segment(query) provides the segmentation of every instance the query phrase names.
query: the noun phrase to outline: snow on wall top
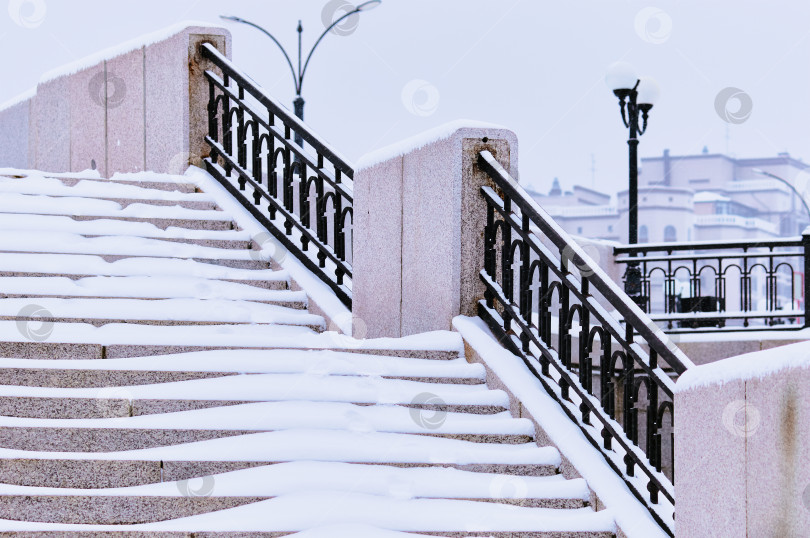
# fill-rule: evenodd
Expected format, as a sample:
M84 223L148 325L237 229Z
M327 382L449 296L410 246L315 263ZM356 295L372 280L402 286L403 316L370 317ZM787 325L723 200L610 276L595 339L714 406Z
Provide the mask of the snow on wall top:
M32 98L36 95L36 87L33 87L20 94L17 95L5 102L0 105L0 111L2 111L17 105L23 102Z
M133 39L102 50L70 63L58 67L43 74L38 82L43 83L65 76L73 74L107 60L123 55L139 48L163 41L189 27L201 27L222 30L222 27L210 23L194 21L184 21L156 31L139 36Z
M677 381L675 392L682 392L696 388L725 383L737 380L744 381L764 378L783 370L797 368L810 368L810 341L808 341L741 355L688 369Z
M504 129L507 128L496 124L472 120L462 119L446 123L403 140L394 144L375 150L360 157L356 164L356 169L367 168L396 157L402 156L412 151L417 150L431 143L448 138L457 130L463 128Z
M730 201L730 198L710 191L699 191L694 195L693 200L695 202L703 202L726 201Z

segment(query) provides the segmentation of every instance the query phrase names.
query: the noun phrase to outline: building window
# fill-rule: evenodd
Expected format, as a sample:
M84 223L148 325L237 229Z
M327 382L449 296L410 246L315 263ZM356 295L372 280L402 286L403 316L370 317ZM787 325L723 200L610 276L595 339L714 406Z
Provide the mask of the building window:
M613 232L613 225L608 225L607 229L609 233L610 232Z
M673 242L677 241L677 236L675 227L669 225L664 228L664 242Z
M645 243L649 242L648 231L647 225L643 225L639 227L638 234L638 242L641 243Z
M583 232L583 228L582 227L578 227L577 229L577 233L580 234Z

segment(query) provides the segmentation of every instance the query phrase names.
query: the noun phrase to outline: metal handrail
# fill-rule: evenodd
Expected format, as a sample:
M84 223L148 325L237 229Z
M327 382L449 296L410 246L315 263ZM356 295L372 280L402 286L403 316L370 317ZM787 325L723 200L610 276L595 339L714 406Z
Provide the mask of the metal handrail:
M649 318L619 287L549 215L529 196L488 151L483 151L479 158L479 166L493 178L504 192L559 250L567 250L573 254L572 263L591 275L588 280L610 303L621 315L628 326L633 328L670 366L676 373L680 374L693 365L692 361L659 330L652 328Z
M337 150L325 142L323 138L317 135L299 119L287 109L268 95L265 90L255 83L215 47L209 43L204 43L201 48L203 56L213 62L241 87L256 99L261 105L266 107L272 114L280 119L285 126L289 126L294 131L298 133L317 153L321 155L349 178L353 178L354 170L340 155Z
M638 268L640 278L642 306L657 321L665 322L667 332L778 330L798 330L810 326L810 278L810 230L805 230L803 236L757 240L712 241L626 245L614 247L615 263ZM690 303L686 306L676 285L677 281L688 282ZM789 310L782 310L779 303L790 301ZM803 300L803 308L800 312L792 305ZM701 316L695 312L683 313L683 309L701 311ZM759 301L765 301L766 309L758 308ZM757 277L765 279L759 281L764 287L755 284ZM738 321L727 328L726 321ZM799 279L804 285L796 285Z
M250 212L285 249L328 285L346 306L351 306L351 244L347 224L353 220L353 194L351 186L343 181L353 179L354 170L334 149L242 72L210 43L203 43L200 51L216 68L203 71L209 87L208 118L208 133L204 139L210 148L210 156L204 160L208 171ZM245 189L252 190L252 197L245 193Z
M478 165L494 184L480 187L487 209L484 268L479 275L486 291L477 311L504 345L519 356L595 447L599 448L610 466L621 476L666 532L674 534L674 487L670 478L662 472L663 428L665 414L674 417L674 378L694 365L644 312L635 304L543 209L530 197L487 150L478 155ZM645 444L640 442L639 411L646 412ZM560 306L555 333L551 313L555 297ZM615 384L623 387L621 402L616 404ZM671 510L659 500L659 492L670 504ZM594 377L599 377L599 394L594 389ZM645 386L646 400L640 400L640 388Z

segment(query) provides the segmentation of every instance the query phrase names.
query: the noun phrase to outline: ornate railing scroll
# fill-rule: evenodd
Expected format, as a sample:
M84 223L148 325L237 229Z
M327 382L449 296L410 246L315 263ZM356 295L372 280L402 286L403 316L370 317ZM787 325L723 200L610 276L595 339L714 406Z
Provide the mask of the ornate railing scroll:
M297 118L271 97L213 46L207 43L202 45L202 55L222 71L222 77L211 70L204 71L209 87L208 118L208 134L205 139L211 150L210 158L205 159L207 170L244 206L262 223L281 245L330 286L344 304L351 307L351 257L353 212L351 182L353 170L340 156ZM304 140L303 146L296 144L294 140L296 133Z
M616 262L621 264L636 263L640 269L642 284L642 305L652 319L662 324L667 332L801 329L808 326L808 305L806 300L810 293L810 282L807 278L810 268L810 231L801 237L719 242L666 243L626 245L615 248Z
M672 458L672 434L674 378L693 364L670 340L665 333L635 305L583 250L535 203L487 150L479 154L478 164L494 184L481 189L487 208L484 269L479 273L485 289L484 299L479 304L479 314L508 348L519 355L576 424L668 532L674 532L674 496Z

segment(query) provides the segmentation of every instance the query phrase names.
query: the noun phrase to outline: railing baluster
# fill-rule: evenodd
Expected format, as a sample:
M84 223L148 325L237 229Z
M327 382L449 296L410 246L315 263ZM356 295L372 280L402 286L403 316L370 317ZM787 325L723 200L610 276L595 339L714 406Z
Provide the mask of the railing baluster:
M662 424L657 410L660 397L672 397L674 384L658 365L681 374L691 363L613 282L552 221L487 152L481 152L478 164L495 184L495 189L485 186L480 189L486 204L487 221L484 230L484 260L480 278L484 284L484 300L479 303L479 312L496 335L515 352L520 354L549 393L555 396L569 415L596 446L604 447L604 454L613 467L650 506L658 503L661 493L670 503L674 502L672 483L660 477ZM636 258L644 272L645 292L651 295L650 262ZM674 268L670 267L665 278L665 295L674 295ZM648 479L641 492L628 478L640 473ZM533 300L534 277L531 272L534 262L538 271L538 299ZM645 413L644 438L640 443L639 412ZM593 356L598 341L599 371L595 370ZM604 309L600 300L606 300L618 313L614 314ZM520 252L521 264L513 265L512 252ZM599 376L599 395L594 394L594 374ZM514 291L514 271L519 267L518 290ZM641 384L646 387L646 400L637 393ZM665 475L673 476L672 462L668 462ZM651 508L652 516L662 523L659 513ZM496 244L498 227L503 244ZM500 264L496 259L496 248L501 254ZM579 320L579 330L574 329L575 320ZM643 345L649 346L650 352L643 351ZM551 314L558 315L555 324Z
M209 85L208 132L205 142L211 147L210 157L205 160L208 171L234 195L267 229L279 242L325 282L347 306L351 305L351 286L344 280L352 275L351 265L347 261L347 220L352 213L351 179L354 173L351 167L285 108L268 96L214 47L206 43L201 46L202 55L212 62L221 75L209 70L204 73ZM327 237L325 190L335 199L331 207L336 211L329 220L333 225L334 237L331 245ZM300 135L306 143L304 150L293 142L292 133ZM313 203L311 187L314 182L317 194ZM267 184L265 189L263 158L266 165ZM310 170L314 179L307 177ZM249 195L240 193L249 189Z
M791 276L803 272L805 260L804 237L773 239L762 241L734 241L726 243L678 243L630 245L613 248L617 263L627 266L641 261L643 290L653 290L653 274L660 271L664 280L664 304L652 303L650 314L654 320L664 323L667 331L680 332L691 329L706 331L719 329L732 330L795 329L803 327L804 309L794 301L800 293ZM680 284L679 276L688 280L689 294L680 298L681 310L677 308L677 288ZM790 289L790 293L779 293L784 288ZM709 278L714 279L708 289ZM793 299L787 304L788 295Z

